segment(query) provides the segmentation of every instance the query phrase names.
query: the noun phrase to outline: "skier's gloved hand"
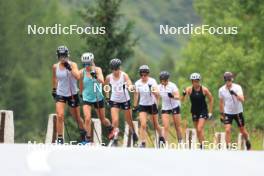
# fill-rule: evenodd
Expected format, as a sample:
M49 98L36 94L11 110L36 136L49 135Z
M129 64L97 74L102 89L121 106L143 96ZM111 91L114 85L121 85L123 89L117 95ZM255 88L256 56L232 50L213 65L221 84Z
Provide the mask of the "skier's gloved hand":
M172 93L168 93L168 97L170 98L174 98L173 94Z
M124 91L126 88L126 84L122 84L124 85L122 86Z
M182 93L183 96L186 96L187 92L186 94L185 88Z
M214 119L214 117L212 113L208 113L208 120L210 120Z
M80 98L83 99L83 95L81 94L80 93Z
M52 91L52 95L54 99L55 99L57 95L56 90L56 88L53 88Z
M93 69L90 73L92 77L92 78L97 79L96 71L94 70Z
M230 94L236 96L237 96L237 93L232 90L230 90Z
M135 113L138 111L139 107L137 106L135 106L132 108L132 112Z
M148 83L149 91L152 92L152 86L153 85L149 84Z
M72 69L70 64L68 64L70 63L66 61L65 63L64 61L64 65L67 70L71 71Z

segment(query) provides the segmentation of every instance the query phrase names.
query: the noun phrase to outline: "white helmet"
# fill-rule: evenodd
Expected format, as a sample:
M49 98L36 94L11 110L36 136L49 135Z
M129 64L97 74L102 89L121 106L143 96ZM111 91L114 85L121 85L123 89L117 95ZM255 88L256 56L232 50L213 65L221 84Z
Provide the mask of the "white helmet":
M192 73L190 76L190 80L201 80L201 75L198 73Z
M86 52L87 53L83 53L81 57L81 59L82 63L91 65L93 63L94 59L94 55L92 53Z

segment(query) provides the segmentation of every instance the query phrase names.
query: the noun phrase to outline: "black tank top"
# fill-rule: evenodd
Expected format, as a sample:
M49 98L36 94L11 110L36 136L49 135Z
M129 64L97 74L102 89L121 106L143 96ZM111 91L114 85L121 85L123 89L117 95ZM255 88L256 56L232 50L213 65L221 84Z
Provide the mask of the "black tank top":
M204 96L202 86L200 86L200 90L198 91L195 90L193 86L192 89L192 93L190 94L191 106L191 113L195 114L206 113L206 114L208 113L207 104L205 98L206 100L205 94Z

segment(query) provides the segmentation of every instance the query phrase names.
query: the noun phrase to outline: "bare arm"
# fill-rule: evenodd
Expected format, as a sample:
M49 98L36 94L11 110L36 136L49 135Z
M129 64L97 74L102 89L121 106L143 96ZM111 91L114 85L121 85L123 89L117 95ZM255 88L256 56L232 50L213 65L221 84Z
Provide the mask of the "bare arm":
M106 78L105 82L104 80L104 85L110 86L109 85L110 79L109 74ZM105 95L108 100L110 97L110 91L105 91Z
M153 86L152 88L152 92L157 100L159 100L159 91L157 86Z
M80 94L82 94L83 88L83 69L81 69L79 73L80 74L80 78L79 83Z
M244 102L244 96L239 94L235 97L239 100L239 101Z
M52 68L52 88L54 88L52 89L57 88L57 84L56 71L56 64L54 64Z
M132 82L128 75L125 73L125 80L127 84L127 87L131 87L132 86Z
M204 87L204 92L207 97L208 97L209 101L209 113L212 113L213 111L213 104L214 100L212 95L208 88Z
M71 65L72 69L71 74L72 72L72 74L75 78L75 79L79 80L80 78L80 76L77 64L73 62Z
M96 70L97 80L98 82L104 84L104 78L103 73L101 68L97 67L96 66Z
M181 99L180 98L180 95L178 90L175 91L171 94L173 94L173 98L177 100Z
M134 91L134 107L137 107L138 105L139 93L136 91Z
M186 87L188 88L184 89L186 93L187 94L181 97L181 101L184 102L186 98L186 96L189 96L190 95L192 90L191 87Z

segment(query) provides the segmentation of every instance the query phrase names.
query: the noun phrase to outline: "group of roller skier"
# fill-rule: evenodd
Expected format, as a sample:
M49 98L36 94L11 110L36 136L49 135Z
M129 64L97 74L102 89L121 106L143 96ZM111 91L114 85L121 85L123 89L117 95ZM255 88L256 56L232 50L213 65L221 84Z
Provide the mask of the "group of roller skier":
M95 64L94 54L88 52L82 54L81 61L84 67L79 70L77 64L70 59L69 54L69 49L65 46L59 46L57 49L57 55L58 61L53 65L52 90L52 95L56 103L56 109L57 119L56 123L57 139L57 143L64 144L63 132L65 107L67 103L71 113L77 123L80 134L80 142L85 144L91 142L92 131L93 123L91 119L91 112L93 107L103 126L107 129L108 139L117 142L119 131L119 112L123 110L125 119L129 127L133 142L144 149L147 145L147 122L149 118L157 134L158 143L167 143L170 124L170 119L172 119L177 135L178 143L183 143L183 137L181 123L181 111L180 107L185 98L189 97L191 104L191 115L200 145L203 150L204 132L204 127L207 120L213 118L213 104L214 100L210 90L201 84L201 75L193 72L190 76L191 86L184 89L181 95L176 84L170 81L170 75L168 71L161 71L159 77L160 84L150 76L150 68L146 65L141 65L138 70L140 78L133 84L128 75L121 69L122 61L116 58L111 60L109 64L112 72L104 78L102 69ZM225 84L219 89L220 121L224 124L227 148L231 147L231 129L233 120L235 120L240 131L246 142L247 149L250 150L251 146L248 133L245 127L242 104L244 100L243 92L241 86L233 82L234 77L231 72L225 72L223 77ZM132 113L138 113L138 119L140 123L139 134L138 138L132 118ZM105 105L110 106L111 116L111 122L105 115ZM163 132L158 120L159 116L158 104L161 102L161 119L164 130ZM102 87L106 85L110 87L112 91L105 91ZM131 104L130 92L133 92L133 107ZM84 119L81 116L80 105L82 104ZM206 98L208 100L208 107Z

